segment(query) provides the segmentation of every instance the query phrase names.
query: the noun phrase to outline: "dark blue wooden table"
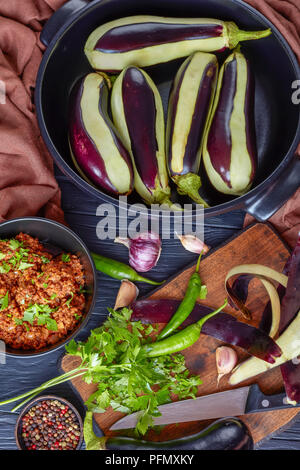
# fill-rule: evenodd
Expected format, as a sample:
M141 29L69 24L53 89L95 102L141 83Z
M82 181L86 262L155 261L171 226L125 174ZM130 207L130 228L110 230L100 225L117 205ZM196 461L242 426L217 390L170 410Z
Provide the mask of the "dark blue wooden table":
M113 241L100 241L96 235L96 226L100 219L95 214L100 201L93 199L73 185L69 180L56 169L56 175L62 190L62 202L65 213L66 219L70 226L84 241L91 250L116 258L124 262L128 262L128 252L120 245L114 244ZM4 398L24 392L57 375L59 360L63 353L62 349L39 358L20 360L8 357L6 365L0 365L0 397ZM153 278L162 280L176 273L195 259L195 255L184 250L178 240L163 240L163 248L161 257L157 266L151 273ZM212 247L217 246L235 234L243 227L244 212L239 211L208 219L205 225L205 242ZM87 337L90 329L94 328L102 323L107 314L107 308L113 305L120 283L99 273L99 287L95 310L87 326L78 338L82 340ZM259 448L264 450L281 449L300 449L300 416L286 429L260 444ZM14 427L18 414L9 412L11 405L0 409L0 450L12 450L17 448L14 437ZM84 416L84 408L81 401L68 384L64 384L48 391L69 399L80 411ZM151 290L151 286L143 286L140 291L141 296Z

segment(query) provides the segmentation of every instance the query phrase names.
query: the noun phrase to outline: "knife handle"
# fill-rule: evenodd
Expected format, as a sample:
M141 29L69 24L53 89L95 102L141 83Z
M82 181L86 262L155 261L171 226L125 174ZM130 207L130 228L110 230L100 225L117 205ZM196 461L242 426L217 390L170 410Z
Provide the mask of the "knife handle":
M266 395L262 393L258 385L256 383L250 387L246 404L245 414L266 411L270 410L284 409L297 406L296 407L300 406L300 402L296 405L292 405L287 403L287 398L285 392L277 394L271 395Z

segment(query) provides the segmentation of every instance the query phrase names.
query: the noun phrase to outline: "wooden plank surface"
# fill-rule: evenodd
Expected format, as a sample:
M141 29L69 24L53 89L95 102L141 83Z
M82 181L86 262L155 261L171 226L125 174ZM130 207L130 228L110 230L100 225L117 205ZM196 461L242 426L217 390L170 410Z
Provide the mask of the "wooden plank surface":
M241 232L239 236L230 241L218 249L212 251L201 261L201 278L208 288L208 298L202 303L213 307L222 304L225 297L224 278L229 269L239 264L254 263L260 263L281 271L289 255L289 251L285 244L272 229L268 224L256 224ZM199 373L204 383L199 388L199 395L203 395L232 388L227 384L227 378L222 378L218 388L216 379L217 375L215 363L215 350L221 344L217 339L202 335L200 341L184 352L187 365L192 373ZM242 417L249 427L256 443L287 424L299 411L291 409L272 412L259 413ZM154 292L149 298L172 298L181 299L184 294L189 278L194 269L193 265L180 273ZM158 434L153 431L149 433L148 437L153 440L158 440L174 438L181 435L195 432L207 425L210 421L203 421L174 425L165 426L162 432ZM250 285L249 299L247 305L253 313L253 323L256 327L268 298L264 288L258 280L253 280ZM275 369L262 375L257 381L265 394L279 392L283 385L279 369ZM124 415L109 410L105 414L95 414L96 422L106 434L110 425ZM84 401L94 391L95 386L88 386L80 379L74 379L73 384ZM61 363L64 371L70 370L76 366L77 358L66 356ZM225 310L243 320L239 313L229 307ZM243 360L247 355L237 347L239 360ZM254 383L254 379L242 384Z

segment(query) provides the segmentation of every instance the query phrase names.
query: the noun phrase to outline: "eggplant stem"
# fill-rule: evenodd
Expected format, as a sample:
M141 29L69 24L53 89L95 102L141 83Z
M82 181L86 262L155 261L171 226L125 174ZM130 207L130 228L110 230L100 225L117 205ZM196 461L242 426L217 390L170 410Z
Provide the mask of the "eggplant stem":
M227 22L228 36L228 41L230 49L232 49L237 46L237 45L240 41L251 40L261 39L269 36L272 32L270 28L266 29L267 30L255 31L248 31L240 30L236 24L231 22Z
M193 173L186 173L188 174L178 176L178 175L173 178L177 186L177 190L179 194L188 196L198 204L202 205L206 208L210 207L206 201L199 195L199 190L201 186L201 181L200 176Z

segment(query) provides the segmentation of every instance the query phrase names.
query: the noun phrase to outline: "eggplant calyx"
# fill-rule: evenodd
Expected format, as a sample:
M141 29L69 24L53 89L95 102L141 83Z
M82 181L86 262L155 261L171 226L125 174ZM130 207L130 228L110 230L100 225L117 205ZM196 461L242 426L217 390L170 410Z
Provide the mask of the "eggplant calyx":
M160 188L156 188L152 193L151 197L147 200L145 201L149 204L156 204L168 206L171 209L175 211L181 210L179 206L178 206L170 200L171 189L168 187L164 189Z
M230 49L233 49L240 41L260 39L269 36L272 32L270 28L266 29L267 30L255 31L248 31L240 30L236 24L232 22L226 22L228 38L228 44Z
M200 176L193 173L188 173L184 175L174 175L174 181L177 186L177 190L180 195L186 195L193 199L197 204L202 205L206 208L210 207L206 201L199 195L199 190L201 186L201 180Z

